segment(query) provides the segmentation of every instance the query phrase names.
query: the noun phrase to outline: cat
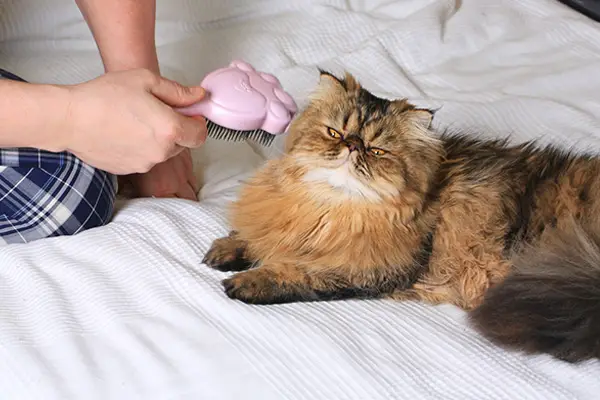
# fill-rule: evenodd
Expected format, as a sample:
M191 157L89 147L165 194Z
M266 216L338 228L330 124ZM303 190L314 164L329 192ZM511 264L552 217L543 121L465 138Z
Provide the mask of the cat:
M292 121L283 156L268 162L244 184L230 211L231 234L215 240L202 262L217 270L239 272L222 282L227 296L252 304L267 304L359 298L386 298L452 304L469 312L471 324L493 342L530 353L546 353L563 360L574 362L600 357L600 159L592 154L578 154L530 142L511 146L507 140L481 140L469 135L433 131L433 111L414 106L405 99L389 100L372 95L350 73L341 78L321 70L319 82L303 111Z

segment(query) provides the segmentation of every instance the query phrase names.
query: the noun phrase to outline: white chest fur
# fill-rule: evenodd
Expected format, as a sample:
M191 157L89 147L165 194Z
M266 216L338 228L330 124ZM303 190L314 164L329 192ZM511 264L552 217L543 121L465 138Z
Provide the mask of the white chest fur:
M355 176L350 170L350 166L346 163L339 167L334 169L324 168L319 168L313 169L306 173L303 179L306 182L320 183L329 185L341 194L349 198L365 200L376 202L381 200L381 196L374 190L368 186Z

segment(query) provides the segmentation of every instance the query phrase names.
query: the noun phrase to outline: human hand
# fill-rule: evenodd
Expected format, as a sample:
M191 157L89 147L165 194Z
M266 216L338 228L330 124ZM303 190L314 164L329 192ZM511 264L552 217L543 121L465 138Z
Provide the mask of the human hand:
M190 191L181 189L180 184L188 179L192 169L182 165L188 165L189 153L171 162L165 162L185 150L201 146L206 138L206 124L202 118L188 118L174 111L172 107L184 107L203 99L204 89L197 87L186 87L146 70L140 69L108 73L91 81L69 87L69 109L65 119L61 140L65 149L94 167L116 174L144 173L156 168L141 184L142 192L156 192L148 187L160 188L159 192L171 192L187 198ZM170 179L177 183L178 190L173 189L174 183L166 183ZM168 176L177 170L177 175Z
M184 149L181 153L162 163L158 164L144 174L133 174L123 178L128 182L132 191L131 196L136 197L182 198L196 201L199 188L193 172L193 166L191 156L189 149Z

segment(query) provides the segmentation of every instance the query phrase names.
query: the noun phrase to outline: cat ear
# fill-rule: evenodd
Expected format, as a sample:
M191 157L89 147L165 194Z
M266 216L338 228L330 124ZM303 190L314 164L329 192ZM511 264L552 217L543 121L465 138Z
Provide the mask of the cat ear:
M342 79L327 71L319 69L320 75L319 83L311 96L311 100L323 99L329 96L335 96L358 90L360 86L354 77L350 74L346 72L344 78Z
M426 130L430 129L435 114L435 110L425 109L417 109L409 110L411 121L419 128Z
M349 72L345 72L345 77L343 81L344 82L344 86L347 92L354 92L358 91L361 87L357 80Z
M344 81L333 74L331 72L319 69L319 84L318 89L323 90L329 91L344 90L346 89Z

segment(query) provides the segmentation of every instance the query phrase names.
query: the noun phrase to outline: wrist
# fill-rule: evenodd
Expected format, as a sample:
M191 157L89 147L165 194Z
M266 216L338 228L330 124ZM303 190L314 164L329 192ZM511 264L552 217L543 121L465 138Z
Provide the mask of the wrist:
M159 75L160 75L160 69L156 51L150 51L145 54L130 54L129 57L122 57L114 58L104 57L103 60L104 67L106 72L114 72L141 68L149 70Z
M39 110L40 116L38 119L43 125L38 129L47 133L39 138L37 143L32 146L41 149L54 152L58 152L67 151L71 142L73 134L72 91L72 86L48 85L39 85Z
M3 95L0 99L0 148L7 147L29 147L52 151L61 151L66 148L69 136L66 120L69 107L69 88L64 86L28 83L4 80L0 81L1 91Z

